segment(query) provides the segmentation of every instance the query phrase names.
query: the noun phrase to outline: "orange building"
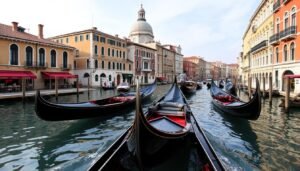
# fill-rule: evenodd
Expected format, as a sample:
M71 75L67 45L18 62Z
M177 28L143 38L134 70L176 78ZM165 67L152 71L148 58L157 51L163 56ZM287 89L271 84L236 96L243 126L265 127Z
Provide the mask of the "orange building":
M300 74L300 63L299 65L300 57L300 48L295 48L300 45L300 27L296 25L300 23L300 0L275 0L273 5L274 25L274 34L270 38L270 43L273 47L273 59L275 75L275 86L279 88L280 91L284 91L284 81L283 76L289 74ZM291 91L295 91L300 92L300 85L295 84L294 80L292 80L291 87Z
M197 74L197 68L198 68L196 63L186 60L185 59L184 57L183 64L183 73L184 71L187 77L187 79L192 80L194 80L196 78Z
M0 24L0 92L15 91L20 91L22 82L21 80L24 80L26 90L31 89L54 88L54 78L60 78L58 84L65 87L71 86L72 82L69 82L68 78L76 78L76 76L68 72L72 67L74 56L74 48L63 44L54 42L44 38L43 33L43 25L39 24L38 26L39 30L38 36L33 35L26 32L24 27L19 26L17 22L12 22L12 25Z

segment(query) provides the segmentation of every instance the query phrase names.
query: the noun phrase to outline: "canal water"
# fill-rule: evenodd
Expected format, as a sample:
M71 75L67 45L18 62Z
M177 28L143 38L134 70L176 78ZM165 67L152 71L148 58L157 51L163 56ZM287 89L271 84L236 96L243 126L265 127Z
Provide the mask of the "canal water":
M0 102L0 170L31 170L86 170L96 157L101 154L131 125L134 118L134 111L128 112L118 116L114 116L105 120L100 120L96 118L71 121L49 122L41 120L35 115L34 108L34 100L30 99L25 104L16 101ZM268 100L263 100L261 116L255 121L248 121L221 114L215 111L211 103L211 97L205 86L202 90L197 91L197 93L187 98L191 106L192 110L218 155L226 166L231 170L300 170L300 110L293 109L286 115L279 106L280 98L274 98L271 106ZM106 91L95 90L90 92L90 99L99 99L114 95L116 92L112 90ZM167 91L170 85L159 86L149 102L144 105L147 106L160 97ZM76 95L59 96L59 102L77 102ZM80 101L84 101L88 100L88 93L80 94ZM54 102L55 98L52 97L48 99ZM241 94L242 98L246 99L246 95Z

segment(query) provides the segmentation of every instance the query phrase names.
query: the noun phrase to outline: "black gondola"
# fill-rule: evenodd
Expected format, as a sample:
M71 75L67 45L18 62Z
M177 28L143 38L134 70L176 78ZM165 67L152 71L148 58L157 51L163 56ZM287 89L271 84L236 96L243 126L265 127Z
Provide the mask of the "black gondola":
M138 93L137 94L136 113L133 125L104 152L103 155L95 160L89 170L103 170L107 171L114 170L225 170L223 166L194 117L186 100L176 83L174 83L166 95L162 97L159 101L149 108L147 112L144 114L141 106Z
M219 88L212 80L211 84L211 88L210 89L211 95L213 99L212 100L213 105L221 111L230 115L251 120L256 120L260 116L261 108L261 94L259 88L259 83L257 79L256 80L256 89L251 100L248 102L244 102L239 99L239 98L228 93Z
M119 95L103 99L79 103L64 103L58 104L52 103L46 100L41 96L39 90L36 95L35 105L35 109L36 113L41 119L49 121L71 120L78 119L94 117L106 117L114 114L118 114L126 109L130 109L134 108L134 105L136 100L134 92L124 93L119 94ZM155 80L153 83L141 89L141 94L143 99L149 98L155 90L157 86Z
M195 93L197 89L197 83L193 81L183 81L181 84L180 89L181 89L183 93L192 94L190 93Z

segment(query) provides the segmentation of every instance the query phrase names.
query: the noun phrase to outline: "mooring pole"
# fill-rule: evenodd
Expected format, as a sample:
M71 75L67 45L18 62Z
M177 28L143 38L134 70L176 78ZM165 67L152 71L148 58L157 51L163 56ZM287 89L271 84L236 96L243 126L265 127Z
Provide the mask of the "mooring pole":
M286 90L285 103L285 111L288 112L289 110L290 104L289 106L290 92L290 86L289 81L290 83L290 79L288 76L286 79L285 86Z
M263 77L263 97L264 99L266 95L265 88L265 77Z
M272 87L273 89L272 81L272 74L269 78L269 101L271 105L272 103Z

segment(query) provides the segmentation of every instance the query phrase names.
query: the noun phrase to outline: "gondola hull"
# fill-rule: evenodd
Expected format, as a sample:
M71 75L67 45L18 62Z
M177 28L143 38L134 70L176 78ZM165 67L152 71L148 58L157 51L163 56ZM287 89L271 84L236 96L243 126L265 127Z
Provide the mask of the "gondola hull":
M193 81L184 81L186 82L182 82L180 88L181 89L183 93L188 94L192 94L196 92L197 88L197 83Z
M145 115L139 103L140 101L137 94L136 113L134 123L108 150L93 163L89 170L224 170L223 166L219 160L204 134L202 130L197 123L183 95L177 86L174 88L175 82L169 92L153 106L149 108L148 112ZM185 109L186 115L186 124L180 128L172 127L172 123L165 120L169 117L160 117L153 119L153 115L157 112L157 105L167 104L170 108L170 104L174 102Z
M210 91L211 89L212 102L214 106L215 107L220 111L226 114L232 115L233 116L251 120L256 120L259 118L261 110L261 97L260 92L258 88L259 84L258 79L257 82L256 86L257 88L254 94L252 99L248 102L244 102L235 96L232 95L224 91L217 87L213 81L212 80ZM225 99L232 99L229 101L224 101L220 99L220 96L224 97L228 97Z
M36 93L35 108L36 113L42 120L52 121L71 120L88 118L95 117L103 117L103 118L117 114L124 113L124 111L133 109L136 100L135 98L135 94L129 93L122 94L104 99L86 102L80 103L72 103L60 104L52 103L46 100L41 96L39 92ZM142 98L146 100L155 91L156 87L156 81L154 83L148 86L141 90L143 95Z

